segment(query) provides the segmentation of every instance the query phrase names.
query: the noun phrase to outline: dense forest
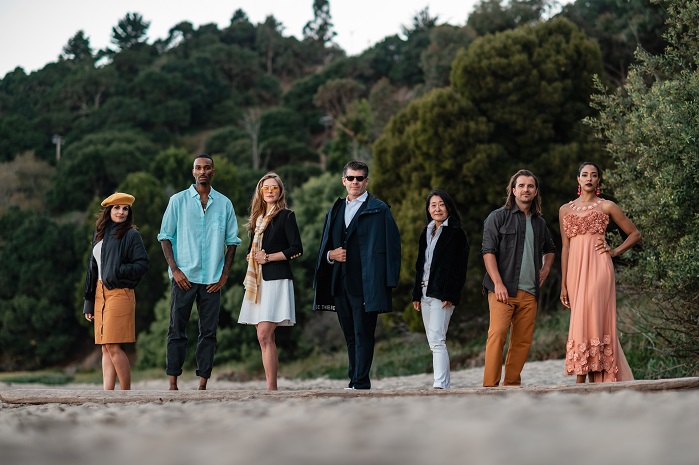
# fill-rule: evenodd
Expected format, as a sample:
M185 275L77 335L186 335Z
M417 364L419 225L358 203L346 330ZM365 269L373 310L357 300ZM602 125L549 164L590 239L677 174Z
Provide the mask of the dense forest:
M617 264L629 299L629 345L639 341L637 362L646 376L696 373L699 354L688 342L697 332L697 150L697 1L579 0L560 9L549 0L483 0L464 15L464 25L445 24L424 8L410 23L357 56L349 56L335 43L330 1L313 0L313 12L300 39L283 35L282 17L252 24L243 10L233 11L229 26L174 24L165 40L147 41L148 19L130 12L112 28L112 47L95 51L82 31L76 31L57 60L30 74L17 67L0 81L0 371L74 365L94 351L90 327L81 315L83 279L99 200L118 190L135 195L134 215L151 259L151 269L136 290L138 342L133 349L139 367L163 367L170 295L166 264L156 237L169 196L190 185L192 156L206 151L217 164L213 186L232 200L242 227L256 181L271 169L283 178L300 227L306 254L294 263L298 326L277 333L282 362L342 349L344 342L333 316L312 313L312 275L325 211L343 191L339 171L349 159L364 159L371 167L369 190L390 204L401 231L403 258L400 284L394 295L395 312L382 317L378 338L390 342L423 329L409 302L418 235L424 224L423 200L431 188L445 188L456 200L472 249L464 298L453 319L449 338L476 344L460 363L475 363L487 326L487 304L480 291L484 268L478 252L484 217L503 203L505 183L516 170L526 166L541 178L546 221L558 235L557 207L574 197L576 168L584 160L597 162L611 174L604 192L627 209L644 234L644 244ZM236 323L242 298L245 263L240 252L223 294L217 364L258 358L255 331ZM558 314L559 272L554 271L545 286L539 311L544 315ZM555 341L538 356L563 356ZM688 322L694 326L680 337L672 334ZM648 296L649 283L661 285L657 295ZM242 248L250 243L241 226ZM663 126L650 132L647 122Z

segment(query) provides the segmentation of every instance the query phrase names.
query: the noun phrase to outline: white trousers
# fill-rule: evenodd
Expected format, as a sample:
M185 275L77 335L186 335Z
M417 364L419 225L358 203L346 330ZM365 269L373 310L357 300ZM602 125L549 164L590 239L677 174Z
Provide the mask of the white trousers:
M443 308L441 300L425 296L426 287L422 287L423 295L421 299L421 312L428 342L433 355L434 382L433 387L445 389L450 388L450 363L446 343L446 335L450 319L453 313L454 305Z

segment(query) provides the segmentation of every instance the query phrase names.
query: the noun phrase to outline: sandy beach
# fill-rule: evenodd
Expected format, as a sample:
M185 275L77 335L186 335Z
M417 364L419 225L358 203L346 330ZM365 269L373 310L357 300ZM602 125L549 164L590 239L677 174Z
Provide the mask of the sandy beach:
M655 464L699 464L699 391L696 377L686 384L621 383L612 390L578 389L573 378L563 376L562 360L525 364L522 388L480 389L482 367L452 372L452 391L431 390L431 374L373 380L375 388L368 392L344 390L344 380L280 380L280 392L265 393L263 381L234 382L212 379L207 393L195 392L196 380L181 383L180 393L165 392L166 378L134 384L131 393L104 393L98 385L41 386L0 384L0 456L5 464L153 464L158 465L217 464L429 464L433 463L514 464L604 463Z

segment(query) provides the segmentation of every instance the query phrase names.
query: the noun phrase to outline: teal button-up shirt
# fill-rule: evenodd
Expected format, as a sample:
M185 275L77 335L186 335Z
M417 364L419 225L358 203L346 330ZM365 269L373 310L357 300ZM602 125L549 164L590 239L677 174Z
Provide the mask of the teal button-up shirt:
M172 243L174 257L178 267L192 283L208 285L219 281L223 270L226 246L239 246L241 241L238 237L238 225L232 202L225 196L211 188L205 213L200 202L200 196L192 184L189 189L174 194L170 199L162 220L160 232L157 237L159 241L168 240ZM172 270L168 269L170 279L172 279Z

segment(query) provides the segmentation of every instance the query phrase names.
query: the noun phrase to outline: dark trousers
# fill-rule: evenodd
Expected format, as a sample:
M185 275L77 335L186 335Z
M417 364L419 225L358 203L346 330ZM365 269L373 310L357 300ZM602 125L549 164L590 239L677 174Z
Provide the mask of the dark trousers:
M185 359L188 341L186 330L191 314L192 306L196 300L199 317L199 333L196 350L197 376L209 379L211 375L216 345L216 332L219 320L220 302L220 291L209 294L206 290L207 285L192 283L192 287L188 291L181 290L173 280L171 294L170 321L167 339L166 366L166 374L172 376L178 376L182 374L182 369Z
M375 337L375 330L378 316L376 312L366 313L362 298L350 295L345 291L344 286L340 285L334 298L338 319L346 341L348 353L348 375L350 379L349 387L357 389L370 389L371 385L369 376L374 353Z

